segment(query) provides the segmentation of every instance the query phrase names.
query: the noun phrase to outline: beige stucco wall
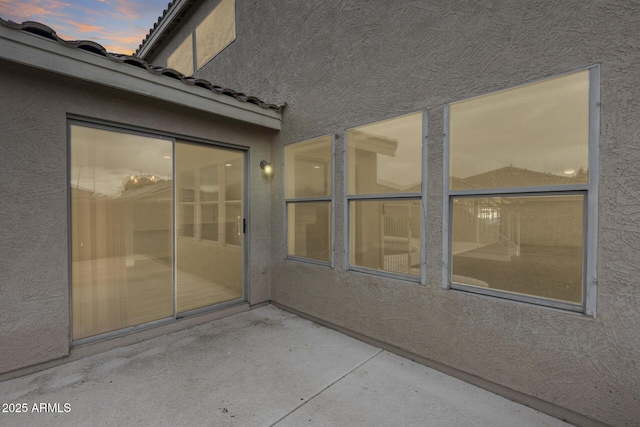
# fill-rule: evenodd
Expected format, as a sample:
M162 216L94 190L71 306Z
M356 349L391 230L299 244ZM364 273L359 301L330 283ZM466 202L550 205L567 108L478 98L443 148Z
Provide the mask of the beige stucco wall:
M269 159L274 132L254 126L179 107L3 61L0 61L0 128L2 132L0 147L0 304L0 374L9 371L66 356L69 352L69 304L68 183L67 114L214 141L218 141L248 148L249 228L249 260L248 265L249 303L254 304L269 300L268 276L260 268L269 261L270 235L268 216L270 203L269 184L259 167L260 159Z
M640 103L640 8L632 1L553 0L544 2L499 0L414 2L350 0L323 2L237 0L237 39L196 75L223 86L236 88L274 102L287 102L280 142L272 151L276 171L283 168L283 145L329 133L337 134L336 187L335 269L285 260L282 176L275 175L272 187L272 300L281 304L436 361L612 425L636 425L640 417L640 280L640 177L639 173ZM442 289L443 197L443 104L596 64L601 64L601 115L597 317L592 318L541 307ZM424 109L429 120L427 212L427 286L345 270L343 165L344 129ZM161 64L185 30L184 26L153 61Z

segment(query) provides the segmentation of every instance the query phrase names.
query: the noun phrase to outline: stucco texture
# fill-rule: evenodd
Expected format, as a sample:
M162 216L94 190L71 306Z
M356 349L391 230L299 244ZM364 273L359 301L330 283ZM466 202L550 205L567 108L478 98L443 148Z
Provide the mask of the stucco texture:
M326 134L337 134L334 268L285 259L283 192L282 176L274 176L272 187L271 299L278 303L600 421L618 426L636 425L640 417L640 333L640 295L638 281L640 274L640 177L638 173L640 125L637 119L640 109L640 11L633 1L535 1L515 2L507 0L457 1L384 1L356 0L321 2L238 0L236 4L237 39L200 71L196 76L279 103L287 102L279 143L271 149L276 170L283 170L283 145ZM526 304L442 289L443 195L443 113L445 104L595 64L601 64L601 107L597 314L594 318ZM348 128L420 110L426 111L429 123L426 252L426 286L345 270L343 132ZM194 11L188 23L152 62L162 64L180 36L191 31L215 1Z
M172 134L235 145L248 149L249 226L248 256L251 261L247 268L248 302L254 304L269 300L268 275L261 267L267 263L270 244L270 224L265 214L270 206L269 183L258 166L261 159L269 159L274 132L258 127L165 103L0 60L0 124L3 133L0 148L0 253L0 373L62 357L68 354L70 346L68 200L68 177L67 119L69 115Z

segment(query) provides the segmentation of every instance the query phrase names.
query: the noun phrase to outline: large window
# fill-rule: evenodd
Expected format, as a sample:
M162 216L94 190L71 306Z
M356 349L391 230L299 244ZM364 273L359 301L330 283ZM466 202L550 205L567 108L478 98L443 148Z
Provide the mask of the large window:
M179 314L224 302L243 299L243 261L242 240L244 151L178 141L172 138L128 132L112 128L94 127L82 122L75 122L70 125L71 268L72 329L74 341L81 340L151 322L175 318Z
M333 153L331 136L325 136L286 146L285 151L285 161L287 236L287 253L289 258L300 258L325 263L331 263L332 259L332 163Z
M349 227L348 238L348 263L349 269L397 277L401 276L419 282L424 268L422 231L424 226L423 191L423 141L424 137L422 112L408 115L347 130L347 214Z
M448 171L445 189L445 216L448 220L445 239L445 287L524 301L593 314L595 309L595 233L597 177L598 67L588 69L448 105L446 110L448 150L445 167Z
M235 16L235 0L221 0L218 4L197 27L169 56L167 62L167 67L177 70L187 76L191 76L236 39Z

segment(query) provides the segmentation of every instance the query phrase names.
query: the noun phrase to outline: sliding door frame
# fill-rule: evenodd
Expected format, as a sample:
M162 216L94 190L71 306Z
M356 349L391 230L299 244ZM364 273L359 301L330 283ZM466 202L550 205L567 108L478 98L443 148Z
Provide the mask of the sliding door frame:
M140 331L172 323L180 319L217 311L229 307L249 302L250 291L248 270L249 262L249 178L249 172L248 168L250 152L249 147L185 135L118 123L76 115L68 114L66 123L67 147L67 179L66 183L67 195L67 254L69 325L69 344L72 348L102 341ZM123 328L75 340L73 338L73 292L72 223L71 172L72 168L71 159L71 126L77 126L112 132L158 139L171 142L172 160L172 245L173 316ZM176 146L179 143L193 144L198 146L237 151L242 154L242 187L241 191L242 203L242 213L241 284L242 294L241 298L227 301L183 312L177 314L177 235L178 231L177 216L178 207L176 181Z

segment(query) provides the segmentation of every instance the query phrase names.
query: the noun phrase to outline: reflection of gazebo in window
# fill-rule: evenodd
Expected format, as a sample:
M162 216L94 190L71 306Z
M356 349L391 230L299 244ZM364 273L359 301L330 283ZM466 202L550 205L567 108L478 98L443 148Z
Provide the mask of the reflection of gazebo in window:
M452 244L452 255L457 255L508 261L511 257L520 255L521 230L520 215L515 206L507 199L497 198L459 198L453 208L453 215L455 222L453 229Z
M420 208L419 204L399 200L382 202L382 219L381 223L382 239L383 269L387 271L418 276L420 272Z
M582 194L548 193L523 193L512 196L453 196L451 253L452 257L452 282L525 293L551 298L580 302L582 285L583 218L584 200ZM571 176L539 172L512 166L502 168L464 178L451 177L450 187L457 190L486 189L489 194L492 188L504 187L553 186L586 182L588 172L581 169Z

